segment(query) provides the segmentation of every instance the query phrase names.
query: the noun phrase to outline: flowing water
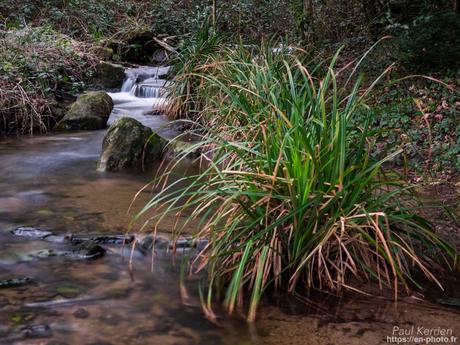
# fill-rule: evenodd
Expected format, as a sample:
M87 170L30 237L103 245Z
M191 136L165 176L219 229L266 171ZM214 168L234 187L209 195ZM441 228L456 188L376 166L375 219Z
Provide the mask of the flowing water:
M256 328L247 326L241 317L222 316L217 327L203 317L194 280L188 281L190 299L183 303L179 287L179 256L174 257L168 252L158 252L152 264L152 257L119 245L109 245L105 256L97 260L87 261L57 256L39 258L29 255L43 249L66 250L67 244L16 237L8 231L19 226L32 226L49 230L57 234L120 234L125 232L134 211L128 211L134 194L149 181L152 175L134 175L96 171L96 166L105 130L98 131L3 139L0 143L0 280L30 276L33 281L23 286L0 289L0 344L114 344L351 344L384 344L394 325L435 327L439 325L452 328L458 336L460 321L458 310L444 308L420 301L417 296L402 300L397 307L391 301L371 298L325 299L318 304L303 304L297 300L264 301ZM167 68L141 68L129 70L121 92L111 94L115 105L109 123L121 116L131 116L160 132L165 137L175 136L175 131L167 126L166 117L147 115L164 102L161 76L167 74ZM155 190L145 189L131 207L135 211L148 200ZM168 233L177 219L166 219L158 231ZM128 263L132 253L132 270ZM188 231L194 231L193 224Z

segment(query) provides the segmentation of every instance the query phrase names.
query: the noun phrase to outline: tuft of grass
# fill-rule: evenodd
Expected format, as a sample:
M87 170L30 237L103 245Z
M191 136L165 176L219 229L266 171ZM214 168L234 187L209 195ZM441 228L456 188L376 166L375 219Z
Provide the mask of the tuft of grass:
M209 239L209 243L193 260L193 271L207 271L208 293L202 305L208 315L213 315L212 305L221 291L226 309L231 313L249 297L248 320L254 321L259 302L264 293L271 288L289 291L315 289L337 293L347 290L359 291L362 282L376 282L380 287L393 289L396 297L401 288L407 290L419 286L413 272L421 272L429 279L439 283L432 271L435 259L456 259L454 250L434 234L429 223L415 214L417 204L410 190L395 172L383 168L384 164L393 160L401 151L396 151L380 160L373 158L373 140L369 117L357 126L353 118L366 112L371 117L372 109L366 106L366 99L378 81L363 89L363 77L358 75L359 64L337 70L338 53L326 64L312 66L302 62L305 52L287 54L264 47L255 53L241 47L224 51L207 65L212 65L212 74L191 73L193 78L200 78L202 85L196 91L199 99L204 100L199 109L199 119L207 119L195 125L203 140L191 147L190 151L200 147L203 169L198 175L180 178L176 183L166 184L177 162L172 162L158 184L162 189L138 214L153 213L151 220L158 224L166 214L188 213L191 219L199 219L201 226L197 236ZM178 156L179 160L188 155L187 151Z
M190 36L186 36L181 42L170 62L172 69L171 73L175 76L167 89L169 104L166 112L171 119L195 119L198 113L201 109L205 100L197 90L202 87L205 80L202 75L204 67L215 58L222 47L224 39L223 35L216 32L211 25L209 20L205 20L196 33Z

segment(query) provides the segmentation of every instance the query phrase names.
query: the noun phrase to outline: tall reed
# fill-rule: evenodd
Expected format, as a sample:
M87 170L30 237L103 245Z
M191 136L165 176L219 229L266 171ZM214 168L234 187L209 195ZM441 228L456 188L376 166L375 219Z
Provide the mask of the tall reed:
M204 140L190 149L201 148L204 167L200 174L183 178L167 187L163 183L169 177L168 170L159 182L164 188L139 212L153 214L152 221L160 222L167 213L191 212L190 218L202 221L197 236L209 239L209 243L193 261L193 271L207 270L208 292L202 304L210 317L217 293L224 292L224 303L230 314L249 297L248 320L253 321L262 295L269 287L289 291L315 289L339 293L344 290L358 290L362 282L372 281L394 289L395 295L402 288L407 290L418 285L413 276L415 271L422 272L427 278L437 282L432 272L433 257L446 258L455 256L451 247L434 234L428 222L414 213L415 202L409 190L394 172L382 167L400 153L397 151L380 160L372 158L373 142L368 121L355 128L351 122L357 112L367 111L370 117L373 111L365 105L366 98L377 81L363 90L361 77L357 75L358 66L336 69L337 53L328 64L312 66L301 62L298 54L275 53L266 46L256 53L240 47L226 50L215 60L206 62L212 66L212 74L193 74L204 82L196 91L203 100L198 128ZM187 186L176 189L177 184L187 182ZM188 151L177 158L186 157Z

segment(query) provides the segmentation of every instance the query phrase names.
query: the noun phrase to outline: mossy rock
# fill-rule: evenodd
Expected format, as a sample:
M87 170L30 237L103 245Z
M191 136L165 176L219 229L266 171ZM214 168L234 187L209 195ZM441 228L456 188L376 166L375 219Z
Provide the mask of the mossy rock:
M121 87L125 78L124 66L108 62L102 60L97 67L97 84L104 88L110 88L108 89L117 88L121 88Z
M105 128L109 117L113 108L113 102L110 96L104 92L99 91L97 92L89 92L79 97L71 106L61 121L55 127L56 130L95 130Z
M138 121L129 117L122 117L111 125L103 141L101 156L98 165L98 170L103 171L119 171L126 170L138 172L143 170L154 161L161 157L162 152L166 142L149 128L143 125Z
M92 48L92 52L100 59L106 61L104 60L108 60L112 59L114 52L112 48L101 46L96 46Z

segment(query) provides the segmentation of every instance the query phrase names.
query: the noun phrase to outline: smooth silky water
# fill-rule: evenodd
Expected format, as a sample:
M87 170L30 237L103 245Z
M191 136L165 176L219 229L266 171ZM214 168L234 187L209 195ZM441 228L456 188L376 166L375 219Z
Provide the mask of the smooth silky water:
M61 250L65 244L12 236L10 230L20 226L31 226L52 231L57 234L124 234L134 213L149 199L154 191L150 187L144 190L128 212L135 193L153 178L154 171L138 175L95 171L105 130L15 138L7 138L0 141L0 280L21 277L31 277L34 282L20 287L0 289L0 343L11 344L229 344L237 344L250 338L242 320L224 320L219 328L204 319L198 300L191 298L185 306L182 302L179 287L180 256L165 252L156 255L153 264L151 256L134 252L131 271L128 264L131 253L131 246L106 246L107 252L103 258L89 261L71 259L66 257L31 258L26 254L43 249ZM131 116L158 131L165 138L178 134L168 127L166 117L145 115L164 100L160 97L142 98L130 90L112 94L115 105L109 124L121 116ZM131 90L142 86L146 96L160 95L145 87L159 76L151 69L129 70L124 87L131 82ZM166 219L159 231L170 232L176 219ZM191 295L197 296L195 283L190 282ZM162 83L155 80L153 88Z
M74 344L78 345L137 344L309 344L386 344L385 336L390 335L394 325L405 327L413 325L450 327L458 330L460 319L458 311L422 302L417 294L401 300L395 305L391 299L360 297L338 299L322 297L311 303L287 298L263 300L256 327L248 326L241 315L230 317L219 310L219 325L212 324L204 318L199 302L196 279L188 279L189 298L184 304L179 289L181 256L161 251L153 258L135 251L130 264L131 246L109 245L105 257L91 261L77 260L65 257L31 258L27 254L44 249L65 250L66 244L16 237L8 231L19 226L32 226L53 231L57 234L123 234L132 218L156 190L145 188L131 206L134 195L153 178L155 171L137 175L95 171L105 130L4 139L0 140L0 280L30 276L34 282L20 287L0 289L0 344ZM174 137L177 133L169 127L166 117L149 115L155 106L164 104L163 81L158 79L167 73L167 68L141 68L127 70L127 77L120 92L111 94L115 105L109 124L122 116L131 116L158 131L163 137ZM167 218L157 231L169 234L177 219ZM456 293L455 280L450 293ZM186 231L197 231L193 224Z

